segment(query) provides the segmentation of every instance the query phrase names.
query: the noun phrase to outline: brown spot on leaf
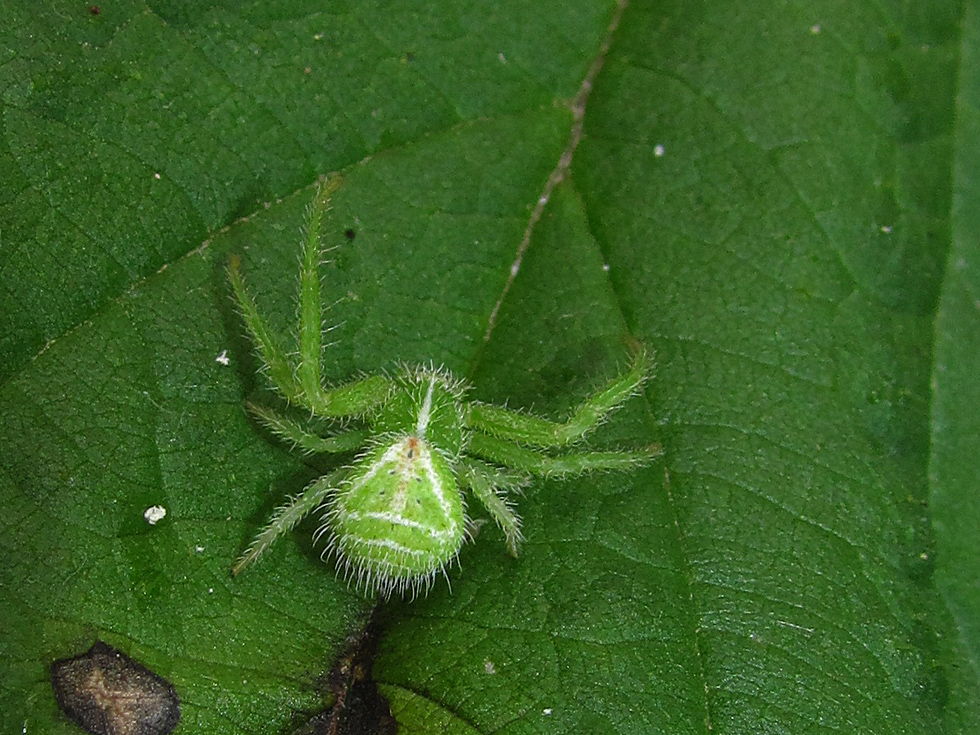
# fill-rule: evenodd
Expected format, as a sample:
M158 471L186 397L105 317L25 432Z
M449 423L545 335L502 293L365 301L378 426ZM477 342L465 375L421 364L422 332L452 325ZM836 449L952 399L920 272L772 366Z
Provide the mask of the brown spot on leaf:
M369 623L364 632L350 643L348 648L328 674L328 686L336 698L332 708L318 713L293 735L396 735L398 726L390 711L387 700L381 695L371 675L379 629L376 623Z
M179 700L172 684L131 658L98 640L85 654L72 658L55 661L51 668L52 683L56 699L67 716L86 731L98 735L166 735L176 727L180 716Z

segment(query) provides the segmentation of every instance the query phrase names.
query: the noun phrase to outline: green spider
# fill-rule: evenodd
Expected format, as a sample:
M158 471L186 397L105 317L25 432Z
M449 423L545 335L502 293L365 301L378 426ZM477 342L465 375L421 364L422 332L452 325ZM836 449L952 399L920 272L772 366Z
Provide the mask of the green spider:
M314 480L302 493L277 510L234 567L234 575L258 558L279 536L293 529L301 519L321 506L325 512L314 540L330 537L322 556L333 553L357 589L387 597L393 592L426 590L457 556L470 531L462 491L469 490L503 530L510 553L516 556L522 537L520 520L507 497L522 488L535 476L566 477L594 470L625 470L647 462L660 453L657 445L632 451L548 453L574 445L641 388L651 371L651 360L641 347L634 349L630 369L587 398L564 423L466 399L467 383L444 369L428 366L403 368L394 375L378 374L327 388L321 378L320 224L340 179L329 180L314 196L301 259L299 298L299 348L295 358L287 354L260 315L244 284L236 257L232 257L228 274L246 326L275 388L287 402L316 416L337 422L341 430L326 437L311 432L297 422L266 408L249 404L249 409L270 431L306 452L356 454L350 464Z

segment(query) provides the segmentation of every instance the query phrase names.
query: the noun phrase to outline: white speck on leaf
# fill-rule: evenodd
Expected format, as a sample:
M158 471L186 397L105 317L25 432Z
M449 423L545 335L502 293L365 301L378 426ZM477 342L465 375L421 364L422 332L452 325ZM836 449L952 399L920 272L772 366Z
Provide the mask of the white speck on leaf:
M484 660L484 667L487 674L495 674L496 670L495 666L492 661L488 660Z
M498 58L501 64L502 63L507 63L504 55L501 51L499 54L498 52Z
M888 225L883 225L880 227L880 231L884 234L889 234L893 231L893 227Z
M662 157L665 153L665 147L661 144L657 144L654 148L654 155L657 157Z
M155 505L156 506L151 506L146 509L143 514L146 521L151 525L155 525L166 516L167 511L163 506Z
M215 361L227 367L230 363L230 360L227 354L227 350L223 350L215 359Z
M552 715L554 709L550 708L544 708L542 712L543 715L548 716Z
M815 24L810 27L810 32L814 35L818 35L821 31L821 27L819 24Z

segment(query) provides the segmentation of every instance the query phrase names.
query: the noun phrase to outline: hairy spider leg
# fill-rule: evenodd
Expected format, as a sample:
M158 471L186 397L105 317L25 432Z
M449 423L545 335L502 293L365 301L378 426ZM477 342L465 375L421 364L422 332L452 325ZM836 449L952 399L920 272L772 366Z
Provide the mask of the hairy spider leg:
M298 381L305 399L304 405L320 416L329 417L362 416L383 401L395 386L385 376L373 376L328 389L323 386L321 375L323 321L319 269L322 252L320 231L323 217L329 209L331 196L340 187L341 177L334 175L320 186L310 206L308 226L301 261L299 293L299 363L297 371Z
M322 219L329 206L331 194L340 186L340 176L332 176L319 187L308 209L307 224L300 268L299 285L298 329L299 339L299 363L297 371L298 382L308 401L322 403L321 363L323 323L319 268L322 250L320 233Z
M269 329L260 315L254 301L248 293L240 269L240 257L232 254L228 268L229 278L247 330L252 339L274 385L287 401L299 403L303 393L296 380L292 369L281 346L275 336Z
M508 473L474 458L463 458L458 462L459 478L462 485L470 489L487 510L504 533L508 549L513 557L517 557L519 544L523 541L520 518L515 513L505 497L501 494L501 490L510 490L519 491L528 481L528 476Z
M278 437L307 453L343 453L355 451L366 443L371 433L366 429L357 429L326 437L322 437L309 431L297 422L285 417L270 409L251 403L247 403L248 410L268 429Z
M557 422L497 406L477 403L473 404L469 413L469 428L513 442L543 448L560 448L582 438L628 399L637 393L652 371L652 359L642 347L635 349L629 370L611 381L581 403L567 422Z
M295 368L259 313L254 301L247 291L240 270L240 260L236 255L230 259L229 277L247 329L253 340L275 386L288 402L301 406L320 416L338 418L362 416L383 401L393 388L393 383L385 376L371 376L328 389L323 388L320 373L322 319L318 268L321 251L319 234L322 217L329 207L329 196L339 185L339 178L334 177L320 188L310 208L310 222L304 246L300 278L299 337L299 361Z
M267 526L257 535L248 548L232 569L232 574L237 575L247 566L252 563L280 536L290 531L307 515L320 506L327 495L337 490L348 471L346 467L324 476L314 481L299 495L293 498L287 503L277 508Z
M467 452L499 464L540 476L559 477L573 476L596 470L625 470L641 465L662 454L662 449L658 443L637 451L569 453L551 456L496 437L475 433L470 437Z

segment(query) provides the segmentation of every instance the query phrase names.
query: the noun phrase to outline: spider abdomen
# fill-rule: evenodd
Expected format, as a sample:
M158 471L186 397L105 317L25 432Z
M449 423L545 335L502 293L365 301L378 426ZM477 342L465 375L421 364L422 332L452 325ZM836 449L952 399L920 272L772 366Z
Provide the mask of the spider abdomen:
M377 447L356 463L349 479L331 501L324 529L331 532L330 546L342 561L348 575L368 588L376 587L387 592L428 584L457 555L465 537L465 517L460 492L448 461L425 441L413 435L405 435Z

